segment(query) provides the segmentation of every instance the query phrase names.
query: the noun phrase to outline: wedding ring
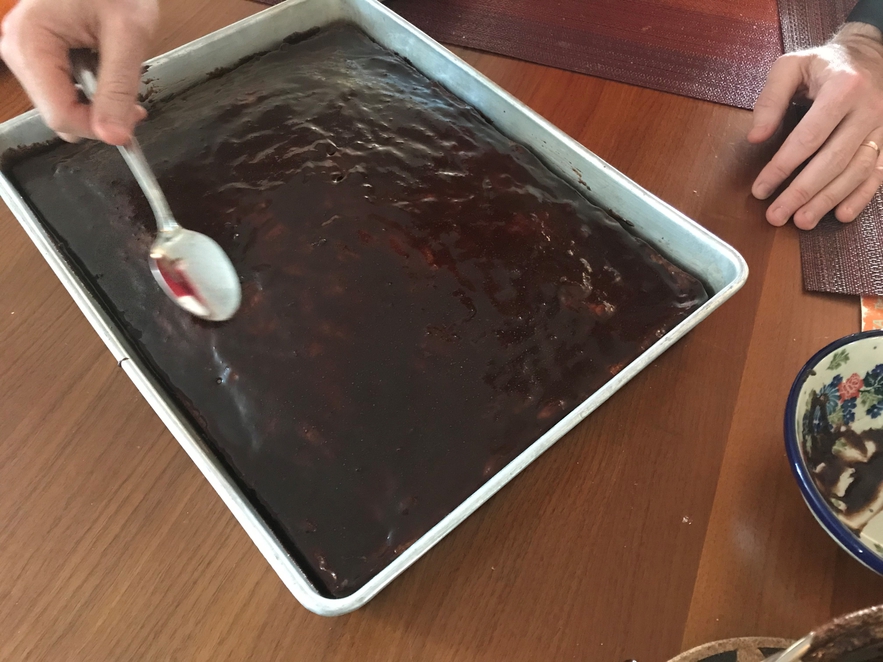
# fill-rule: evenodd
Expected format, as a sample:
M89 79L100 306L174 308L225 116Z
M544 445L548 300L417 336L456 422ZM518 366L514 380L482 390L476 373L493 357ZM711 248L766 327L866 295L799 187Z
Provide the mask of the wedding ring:
M864 142L861 146L865 146L870 147L876 151L879 157L881 149L880 148L874 141L869 140Z

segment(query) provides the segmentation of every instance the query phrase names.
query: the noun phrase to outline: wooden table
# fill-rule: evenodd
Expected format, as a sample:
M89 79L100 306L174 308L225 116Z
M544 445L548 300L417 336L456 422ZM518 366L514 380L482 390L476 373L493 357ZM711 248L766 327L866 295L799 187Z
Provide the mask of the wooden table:
M883 602L883 580L846 557L811 518L786 464L782 435L783 406L792 378L815 349L858 328L858 301L803 293L795 229L772 229L763 220L763 205L749 197L749 184L769 152L745 143L750 113L483 54L460 52L467 60L603 158L741 250L752 273L745 289L559 443L365 608L345 617L326 619L310 614L296 602L120 369L5 207L0 217L0 661L327 660L664 660L701 642L740 635L799 636L836 614ZM243 0L167 1L159 53L261 9ZM4 120L27 109L27 101L8 71L0 74L0 114Z

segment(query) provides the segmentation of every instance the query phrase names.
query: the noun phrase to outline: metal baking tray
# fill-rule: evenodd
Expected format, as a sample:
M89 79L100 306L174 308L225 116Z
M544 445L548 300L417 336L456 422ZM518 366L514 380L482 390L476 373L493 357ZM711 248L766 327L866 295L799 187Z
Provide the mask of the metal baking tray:
M129 377L211 484L291 592L310 611L327 616L345 614L364 605L540 455L743 286L747 276L747 264L733 248L646 191L578 144L433 40L375 0L290 0L149 61L145 89L153 104L204 79L213 71L233 65L247 56L273 48L289 36L341 20L353 22L384 47L399 54L424 73L482 112L497 128L538 155L555 172L598 205L635 224L633 230L665 256L703 281L711 296L707 302L524 451L356 593L344 598L328 598L321 594L288 553L176 405L143 364L121 331L60 254L32 210L6 176L0 176L0 195ZM46 141L53 136L33 110L0 125L0 153Z

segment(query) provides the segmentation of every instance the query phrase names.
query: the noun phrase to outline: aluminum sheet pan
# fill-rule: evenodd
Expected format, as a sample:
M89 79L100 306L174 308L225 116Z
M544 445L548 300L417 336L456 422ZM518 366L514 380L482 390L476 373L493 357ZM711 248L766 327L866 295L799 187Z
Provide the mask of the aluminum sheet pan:
M345 614L365 604L540 455L743 286L748 268L738 252L612 168L434 41L375 0L290 0L149 61L148 75L151 104L204 80L212 71L233 65L249 55L274 48L286 37L344 19L356 24L383 46L406 58L418 69L482 112L505 134L531 149L554 171L597 204L634 223L636 233L678 265L700 278L710 290L711 299L541 437L358 591L345 598L328 598L318 591L240 490L176 405L138 358L124 335L63 258L29 206L6 176L0 176L0 195L129 377L211 484L291 592L310 611L327 616ZM53 137L33 110L0 125L0 152L32 145Z

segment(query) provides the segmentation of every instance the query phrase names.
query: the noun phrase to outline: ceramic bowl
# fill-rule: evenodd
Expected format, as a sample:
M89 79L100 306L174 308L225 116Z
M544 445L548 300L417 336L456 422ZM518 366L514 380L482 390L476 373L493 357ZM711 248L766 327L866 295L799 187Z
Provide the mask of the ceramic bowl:
M804 499L816 519L838 544L862 564L883 575L883 496L873 488L883 480L883 331L869 331L846 337L832 343L813 356L798 375L790 391L785 412L785 436L788 459Z
M878 662L883 659L883 606L877 606L835 618L795 642L785 639L747 637L720 641L700 646L674 658L669 662L717 662L743 660L771 660L810 662Z

